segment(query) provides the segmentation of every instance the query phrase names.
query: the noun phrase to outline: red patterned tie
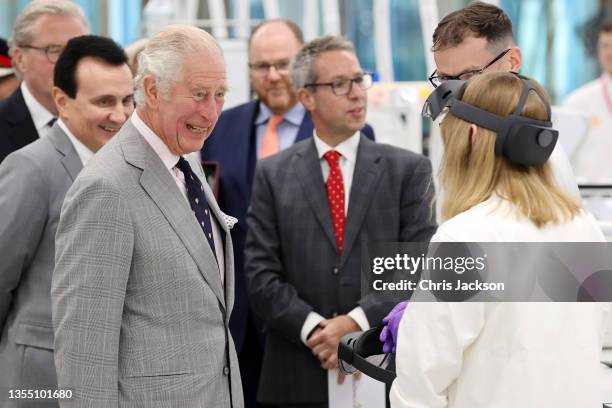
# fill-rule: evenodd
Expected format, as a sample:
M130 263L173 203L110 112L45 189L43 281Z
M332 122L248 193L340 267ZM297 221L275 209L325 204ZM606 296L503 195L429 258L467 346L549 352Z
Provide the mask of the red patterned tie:
M340 256L342 255L343 247L345 220L345 194L342 174L339 165L339 159L341 155L337 151L331 150L324 154L324 157L327 161L330 169L328 178L326 182L326 186L328 202L331 212L332 220L334 227L338 252Z

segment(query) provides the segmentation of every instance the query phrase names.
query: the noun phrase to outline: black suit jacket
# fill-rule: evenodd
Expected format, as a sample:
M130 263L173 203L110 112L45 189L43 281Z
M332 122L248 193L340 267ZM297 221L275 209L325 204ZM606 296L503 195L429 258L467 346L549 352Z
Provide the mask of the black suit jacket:
M257 401L270 404L322 403L327 400L327 375L316 358L300 339L300 332L307 315L313 311L327 318L346 313L361 305L371 326L378 326L392 305L374 302L361 296L361 241L380 242L427 242L435 231L436 226L431 204L434 193L430 161L423 156L384 144L374 143L361 136L350 194L345 230L343 255L339 257L319 158L313 139L305 140L267 159L260 161L254 178L251 205L247 218L248 230L245 253L245 272L254 311L265 321L267 332L262 373Z
M20 88L18 88L10 97L0 103L0 162L2 162L6 156L38 139L39 137L30 113L25 102Z
M247 231L246 216L247 210L251 200L251 189L257 160L256 145L256 128L255 123L260 107L260 101L255 100L227 110L222 113L213 132L204 145L202 151L202 159L219 163L220 178L218 204L225 213L237 218L239 222L230 230L234 247L235 289L235 301L230 323L230 328L237 350L241 351L245 335L249 309L249 304L243 270L244 266L244 245ZM310 114L306 112L297 134L295 142L311 138L313 133L313 125ZM374 131L367 124L363 131L368 138L374 140Z

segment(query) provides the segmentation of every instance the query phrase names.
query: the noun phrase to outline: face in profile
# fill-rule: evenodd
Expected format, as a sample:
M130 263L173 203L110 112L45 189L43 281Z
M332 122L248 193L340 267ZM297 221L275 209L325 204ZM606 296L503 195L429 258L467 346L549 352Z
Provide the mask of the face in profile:
M118 66L112 66L98 59L89 57L83 59L79 62L75 73L77 88L75 98L71 98L58 88L54 88L55 101L62 119L73 134L86 146L96 153L110 138L116 134L135 109L133 97L134 92L132 76L129 67L125 64Z
M320 55L315 62L316 78L316 84L333 83L337 85L335 90L326 85L302 90L302 102L312 114L316 126L318 135L322 137L346 138L363 128L365 122L367 103L367 90L363 88L363 71L357 58L353 52L343 50L325 52ZM350 92L344 94L350 87Z
M294 106L297 100L289 78L289 64L291 60L298 52L301 46L292 31L283 22L273 22L263 26L254 34L250 44L249 54L250 78L252 86L258 98L276 114L282 114Z
M189 53L184 57L182 79L174 85L170 91L170 95L157 98L156 119L157 126L156 133L166 144L172 152L178 155L183 155L201 150L205 141L211 133L223 108L224 100L227 88L225 63L221 52L209 51Z

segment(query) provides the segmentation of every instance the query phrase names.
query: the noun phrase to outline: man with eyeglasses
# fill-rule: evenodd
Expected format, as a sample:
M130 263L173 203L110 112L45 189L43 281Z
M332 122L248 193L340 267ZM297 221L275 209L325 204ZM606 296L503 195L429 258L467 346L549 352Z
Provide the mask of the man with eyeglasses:
M10 153L48 134L57 116L57 112L51 93L54 67L65 45L69 39L89 33L89 26L83 10L73 2L66 0L36 0L28 4L16 18L11 36L9 40L10 52L16 72L23 81L18 89L0 105L0 163Z
M302 141L273 156L259 162L254 178L251 207L247 216L248 231L245 252L245 270L251 302L255 313L265 321L267 332L261 381L258 394L258 402L279 407L319 408L328 406L328 374L341 383L344 377L336 369L338 361L337 352L340 337L352 331L365 330L379 322L389 309L383 305L361 297L361 261L362 239L377 242L428 241L435 230L435 221L431 211L433 187L430 161L423 156L387 145L374 143L363 135L367 104L367 89L373 84L370 74L363 72L351 43L339 37L327 36L305 44L295 58L289 75L299 99L311 115L314 126L313 137Z
M440 21L434 32L432 49L437 68L428 78L435 88L445 81L455 79L466 80L483 72L500 71L518 72L522 62L521 49L517 47L512 34L512 23L508 15L500 8L494 5L481 2L474 2L464 8L449 14ZM549 159L556 183L563 191L580 200L580 195L570 163L560 143L557 143ZM384 320L386 327L380 336L386 352L394 351L399 324L408 301L398 304ZM435 153L437 146L442 149L440 140L432 140L432 148ZM434 163L437 156L434 152L432 159Z
M247 228L245 218L250 201L253 176L257 160L276 153L299 141L311 137L313 128L311 117L298 100L288 76L290 62L303 45L303 35L299 27L292 21L281 19L263 21L253 29L249 41L249 77L256 99L223 112L212 134L205 144L201 154L203 160L218 163L219 181L219 204L224 211L238 219L238 223L231 231L234 246L236 279L236 300L230 323L230 327L238 350L245 397L245 406L254 407L263 352L262 324L250 311L243 270L244 260L244 245ZM372 129L366 125L364 131L369 138L374 138Z
M509 71L518 72L521 66L522 60L521 50L515 43L512 31L512 23L508 15L500 7L482 2L474 2L464 8L449 14L440 21L433 34L433 45L432 49L437 69L428 77L434 87L447 80L454 79L466 80L483 72L500 71ZM576 198L580 197L573 171L566 154L558 142L550 158L556 182L563 190Z

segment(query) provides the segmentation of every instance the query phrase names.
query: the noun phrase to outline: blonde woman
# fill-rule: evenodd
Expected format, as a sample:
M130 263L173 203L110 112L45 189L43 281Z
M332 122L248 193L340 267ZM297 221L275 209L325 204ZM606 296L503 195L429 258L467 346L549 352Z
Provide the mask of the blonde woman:
M400 324L397 342L397 378L391 390L392 407L442 407L465 408L543 407L600 408L602 404L599 359L607 304L598 303L413 303L408 305ZM440 178L444 196L442 210L443 221L432 241L443 242L509 242L604 241L604 237L592 216L583 209L580 202L560 190L554 183L549 163L530 165L516 164L522 159L512 153L512 146L495 146L499 134L458 117L450 111L440 124L445 151ZM490 73L477 76L469 81L460 100L466 104L503 117L514 114L544 122L550 121L550 108L547 95L540 85L511 73ZM506 139L506 143L520 141L520 137L513 140Z

